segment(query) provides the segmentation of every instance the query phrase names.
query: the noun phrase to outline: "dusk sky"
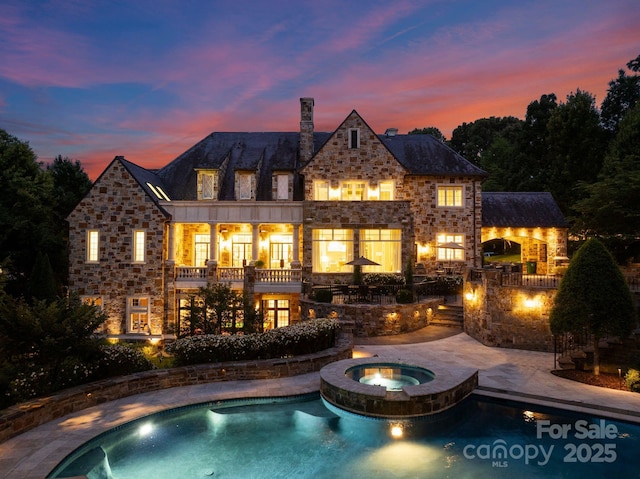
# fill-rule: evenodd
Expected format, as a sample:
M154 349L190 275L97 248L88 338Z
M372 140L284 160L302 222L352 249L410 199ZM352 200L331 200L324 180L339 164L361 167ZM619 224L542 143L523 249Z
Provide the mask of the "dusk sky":
M640 2L636 0L420 0L311 0L164 1L2 0L0 7L0 128L30 144L41 161L48 162L59 154L79 161L94 180L117 154L147 168L161 167L213 131L298 131L301 96L315 97L315 130L332 132L354 108L378 134L393 126L401 133L428 126L438 127L449 140L454 127L483 117L512 115L524 119L527 105L544 94L555 93L561 102L578 88L594 94L599 107L610 82L626 63L640 54Z

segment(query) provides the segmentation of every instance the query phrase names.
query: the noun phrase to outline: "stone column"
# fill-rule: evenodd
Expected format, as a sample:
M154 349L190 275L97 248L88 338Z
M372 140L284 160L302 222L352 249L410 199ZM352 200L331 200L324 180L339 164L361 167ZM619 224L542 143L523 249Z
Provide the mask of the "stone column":
M300 224L293 224L292 255L291 269L301 269L301 263L299 257L299 234Z
M255 264L258 259L259 253L259 224L252 224L252 259L251 264Z
M217 264L218 260L218 238L217 223L212 222L209 223L210 233L210 245L209 262L214 262L212 263Z
M168 236L167 240L168 244L168 254L167 261L170 263L175 263L175 223L172 221L168 223Z

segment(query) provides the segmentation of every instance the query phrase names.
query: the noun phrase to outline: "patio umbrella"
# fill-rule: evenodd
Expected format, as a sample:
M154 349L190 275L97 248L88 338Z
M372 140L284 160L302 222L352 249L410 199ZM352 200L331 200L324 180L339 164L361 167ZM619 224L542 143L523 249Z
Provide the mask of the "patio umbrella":
M353 280L355 284L360 285L362 281L361 274L361 266L376 266L380 265L380 264L361 256L360 257L344 264L354 266L354 276Z
M362 256L358 258L353 260L346 263L345 262L346 265L361 266L379 266L380 264Z
M453 242L445 242L447 243L442 243L438 244L438 247L445 248L453 249L457 249L462 250L460 249L465 249L464 246L460 245L459 243Z

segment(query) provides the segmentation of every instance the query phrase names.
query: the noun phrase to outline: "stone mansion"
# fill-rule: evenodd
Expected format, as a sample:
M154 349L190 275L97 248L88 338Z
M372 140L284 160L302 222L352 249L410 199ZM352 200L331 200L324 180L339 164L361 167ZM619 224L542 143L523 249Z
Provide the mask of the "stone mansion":
M409 263L434 274L445 266L455 273L483 266L482 242L501 237L522 244L522 262L536 261L539 274L553 273L556 258L566 256L567 225L550 193L481 193L481 182L488 174L430 135L400 135L395 128L377 135L354 109L333 132L314 132L314 98L301 98L299 132L212 133L159 170L145 169L117 156L97 179L89 193L69 215L70 291L102 307L108 318L103 331L112 338L175 338L182 310L198 288L221 281L251 294L263 313L266 328L282 327L300 320L300 299L304 284L325 284L353 277L353 267L346 263L363 255L380 266L363 266L363 272L402 273Z

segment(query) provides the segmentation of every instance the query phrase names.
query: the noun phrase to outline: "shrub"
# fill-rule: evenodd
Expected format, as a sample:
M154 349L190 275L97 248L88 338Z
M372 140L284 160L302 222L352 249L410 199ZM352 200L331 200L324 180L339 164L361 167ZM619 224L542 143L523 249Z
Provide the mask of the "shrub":
M406 304L414 302L414 296L413 292L407 289L400 289L396 295L396 302L400 304Z
M333 299L333 295L332 291L328 288L326 289L318 289L315 293L315 301L323 303L331 303Z
M405 278L399 274L389 273L368 273L363 276L363 283L369 285L401 285L405 284Z
M625 376L625 382L630 391L636 392L640 392L640 371L633 369L629 369Z
M98 379L126 375L155 368L155 366L146 358L141 350L131 346L122 344L115 344L111 345L105 345L100 347L100 358L97 360L95 378Z
M241 335L204 335L182 338L167 346L166 350L174 355L175 366L242 360L278 358L311 353L332 347L335 340L335 334L340 325L339 321L335 319L318 319L303 322L290 326L269 330L264 333Z

